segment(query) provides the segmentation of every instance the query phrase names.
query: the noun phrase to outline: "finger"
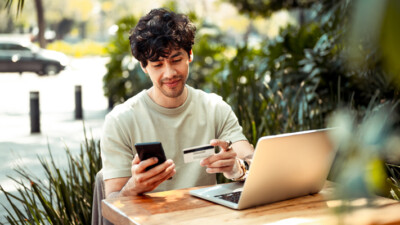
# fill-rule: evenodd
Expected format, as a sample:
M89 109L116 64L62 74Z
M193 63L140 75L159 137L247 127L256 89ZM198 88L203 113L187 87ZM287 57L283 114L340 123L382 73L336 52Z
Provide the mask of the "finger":
M139 164L140 162L140 158L139 160L138 154L135 154L134 159L132 161L132 165Z
M211 174L216 173L224 173L232 171L233 167L234 166L228 166L226 167L211 168L207 168L206 171L206 172Z
M236 158L237 154L236 152L232 151L227 151L229 152L223 151L221 153L215 154L204 159L200 162L200 165L203 166L208 166L213 163L217 161L222 160Z
M157 186L163 182L173 177L176 173L175 166L170 166L172 167L168 167L165 171L165 173L161 174L160 175L160 179L154 183L156 184L154 185L158 185Z
M171 176L175 174L175 164L172 163L172 164L165 169L159 173L152 176L150 175L155 173L155 171L148 171L145 173L143 173L141 177L137 179L138 182L145 186L150 187L155 185L156 184L157 186L164 181L169 178L170 174ZM161 166L156 166L158 167L162 166L160 165Z
M137 172L137 169L140 162L140 160L137 154L135 154L134 159L132 160L132 164L131 171L133 177Z
M229 147L229 142L224 140L218 139L213 139L210 141L210 145L215 146L219 146L222 150L227 151L230 146Z
M175 167L175 165L172 160L168 159L163 163L145 172L141 178L143 180L149 180L149 179L158 175L165 172L166 171L168 167L173 166L174 169Z
M200 161L200 165L203 166L208 166L214 162L220 160L220 156L221 157L219 154L215 154L213 155L208 157Z
M137 168L136 172L138 173L142 173L147 170L146 169L146 168L157 163L158 162L158 158L157 157L154 157L147 159L140 162Z
M215 156L216 155L212 155L212 156L210 156L206 158L201 160L200 162L200 166L206 166L210 164L210 161L213 156Z
M228 158L230 159L220 160L216 161L208 165L207 164L207 168L216 168L229 167L234 165L236 161L236 159L234 158Z
M175 165L173 161L170 159L168 160L162 164L158 166L153 168L151 172L153 172L153 177L156 176L158 176L164 174L164 175L169 173L171 170L175 169ZM151 174L149 174L150 176L151 178Z

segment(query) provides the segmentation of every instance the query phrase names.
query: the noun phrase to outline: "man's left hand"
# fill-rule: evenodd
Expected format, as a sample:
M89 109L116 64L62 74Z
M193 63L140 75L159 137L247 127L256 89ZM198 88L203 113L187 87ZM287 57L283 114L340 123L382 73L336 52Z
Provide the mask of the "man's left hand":
M226 178L230 179L235 178L235 175L238 174L240 169L236 161L237 153L233 149L229 148L229 144L227 141L216 139L210 140L210 145L214 146L218 146L222 150L217 154L215 154L204 159L200 162L200 166L207 167L206 172L209 173L223 173Z

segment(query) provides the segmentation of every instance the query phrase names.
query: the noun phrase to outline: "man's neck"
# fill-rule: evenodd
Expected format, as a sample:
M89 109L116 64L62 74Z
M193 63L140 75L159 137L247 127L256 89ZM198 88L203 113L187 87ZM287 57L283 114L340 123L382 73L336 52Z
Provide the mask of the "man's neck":
M154 87L151 87L147 92L147 93L152 100L157 104L165 108L176 108L182 105L183 105L187 98L188 94L188 90L186 86L185 86L183 91L181 95L177 97L172 98L166 96L161 93L156 92Z

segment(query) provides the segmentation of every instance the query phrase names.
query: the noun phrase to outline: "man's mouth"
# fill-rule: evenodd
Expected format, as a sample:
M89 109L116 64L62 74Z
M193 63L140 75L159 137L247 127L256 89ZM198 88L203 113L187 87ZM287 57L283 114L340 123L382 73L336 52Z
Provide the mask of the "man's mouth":
M174 88L179 85L180 81L180 79L176 79L178 80L166 81L164 81L163 84L170 88Z

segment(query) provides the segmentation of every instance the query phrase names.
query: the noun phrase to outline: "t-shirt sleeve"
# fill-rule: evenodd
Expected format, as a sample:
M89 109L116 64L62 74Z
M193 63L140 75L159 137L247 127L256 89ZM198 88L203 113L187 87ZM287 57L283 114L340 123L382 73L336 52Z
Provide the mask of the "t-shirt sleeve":
M131 177L131 166L133 158L133 153L131 145L129 143L129 139L128 134L124 133L122 128L120 125L119 120L111 115L107 115L103 127L102 135L100 143L103 171L104 180L115 178L124 177Z
M231 140L229 141L235 142L243 140L247 140L243 133L242 127L241 127L235 114L232 109L226 102L222 101L219 108L220 113L218 113L219 115L217 116L220 121L219 130L218 128L217 137L218 139L227 140Z

